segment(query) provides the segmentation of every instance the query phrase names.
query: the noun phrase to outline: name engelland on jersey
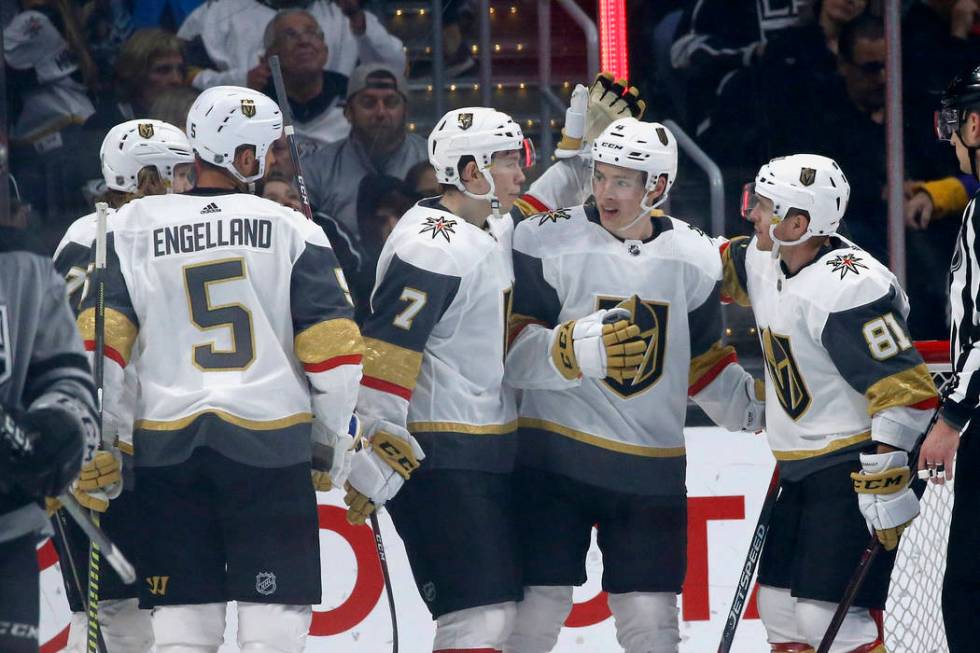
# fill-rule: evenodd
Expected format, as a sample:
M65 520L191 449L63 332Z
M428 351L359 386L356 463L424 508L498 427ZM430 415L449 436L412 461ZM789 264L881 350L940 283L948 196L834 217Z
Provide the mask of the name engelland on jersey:
M228 221L220 220L213 222L199 222L191 224L184 224L158 228L153 231L154 256L159 257L168 255L190 253L228 246L240 246L265 249L271 248L272 224L269 219L245 218L232 218Z

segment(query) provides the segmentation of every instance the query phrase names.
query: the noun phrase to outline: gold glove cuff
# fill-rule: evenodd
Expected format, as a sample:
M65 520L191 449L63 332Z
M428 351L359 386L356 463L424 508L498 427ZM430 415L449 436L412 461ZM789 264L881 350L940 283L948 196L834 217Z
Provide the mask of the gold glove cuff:
M398 437L383 431L377 431L370 440L372 449L393 469L407 481L413 472L420 466L410 443Z
M551 346L551 357L555 367L561 376L567 380L574 380L582 376L574 352L574 343L572 335L576 321L568 321L558 327L557 334Z
M893 494L903 490L908 487L912 475L908 466L886 470L878 473L851 472L850 476L853 482L854 492L866 494Z

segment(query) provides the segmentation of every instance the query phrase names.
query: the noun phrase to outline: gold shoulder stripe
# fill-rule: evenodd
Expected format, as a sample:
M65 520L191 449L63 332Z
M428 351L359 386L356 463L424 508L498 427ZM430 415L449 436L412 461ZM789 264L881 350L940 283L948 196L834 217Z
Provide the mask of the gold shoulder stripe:
M871 432L867 431L852 436L836 440L819 449L811 450L795 450L779 451L773 450L774 457L780 461L788 461L801 460L820 456L837 451L867 441L871 441Z
M911 406L936 398L938 393L933 380L925 364L920 364L914 367L881 379L869 387L865 393L868 403L868 414L872 416L877 413L892 407Z
M422 353L395 345L379 339L364 337L365 352L363 362L364 376L376 378L409 390L414 389L421 365L422 359Z
M411 422L406 426L410 432L457 433L472 435L506 435L516 432L519 423L515 420L504 424L476 425L452 422Z
M136 420L135 429L163 431L173 431L185 428L198 418L206 414L211 414L228 423L251 430L266 431L283 429L299 424L312 422L313 417L311 413L298 413L277 419L264 421L253 420L237 416L222 410L212 409L198 412L188 416L174 420Z
M720 340L713 344L707 351L691 359L689 370L689 393L692 397L705 388L728 364L738 360L733 346L723 345Z
M105 346L119 353L126 365L129 361L134 343L138 334L138 329L122 312L106 307L105 314ZM95 340L95 308L87 308L78 317L76 323L83 340L90 341Z
M358 326L351 320L346 318L337 318L318 323L304 330L294 337L294 350L299 360L304 364L319 363L340 356L363 354L364 346Z
M517 208L524 217L529 217L542 212L535 207L523 198L519 198L514 201L513 205Z
M551 421L535 418L521 417L518 424L523 428L532 428L551 432L589 445L616 452L635 456L653 458L674 458L684 456L686 451L684 447L675 447L665 448L644 446L607 440L591 434L573 429Z
M723 266L723 278L721 290L722 296L729 298L738 305L747 307L751 305L747 290L740 283L736 268L736 265L731 255L731 248L734 243L745 239L747 237L732 238L731 240L723 245L720 253Z

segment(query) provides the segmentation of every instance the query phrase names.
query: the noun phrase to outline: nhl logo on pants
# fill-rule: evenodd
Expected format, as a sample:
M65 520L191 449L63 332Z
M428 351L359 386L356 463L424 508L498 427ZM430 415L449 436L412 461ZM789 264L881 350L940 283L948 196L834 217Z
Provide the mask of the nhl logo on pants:
M256 577L256 591L262 595L271 595L277 590L276 581L276 577L274 573L270 572L259 572Z

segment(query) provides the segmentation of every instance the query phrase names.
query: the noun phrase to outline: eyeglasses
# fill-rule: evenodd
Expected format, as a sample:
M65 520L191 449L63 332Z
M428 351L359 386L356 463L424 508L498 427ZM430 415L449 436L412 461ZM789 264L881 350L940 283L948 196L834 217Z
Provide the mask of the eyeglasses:
M322 42L324 39L324 32L318 28L310 27L302 30L297 30L290 28L283 29L279 34L279 42L290 41L297 41L303 38Z

